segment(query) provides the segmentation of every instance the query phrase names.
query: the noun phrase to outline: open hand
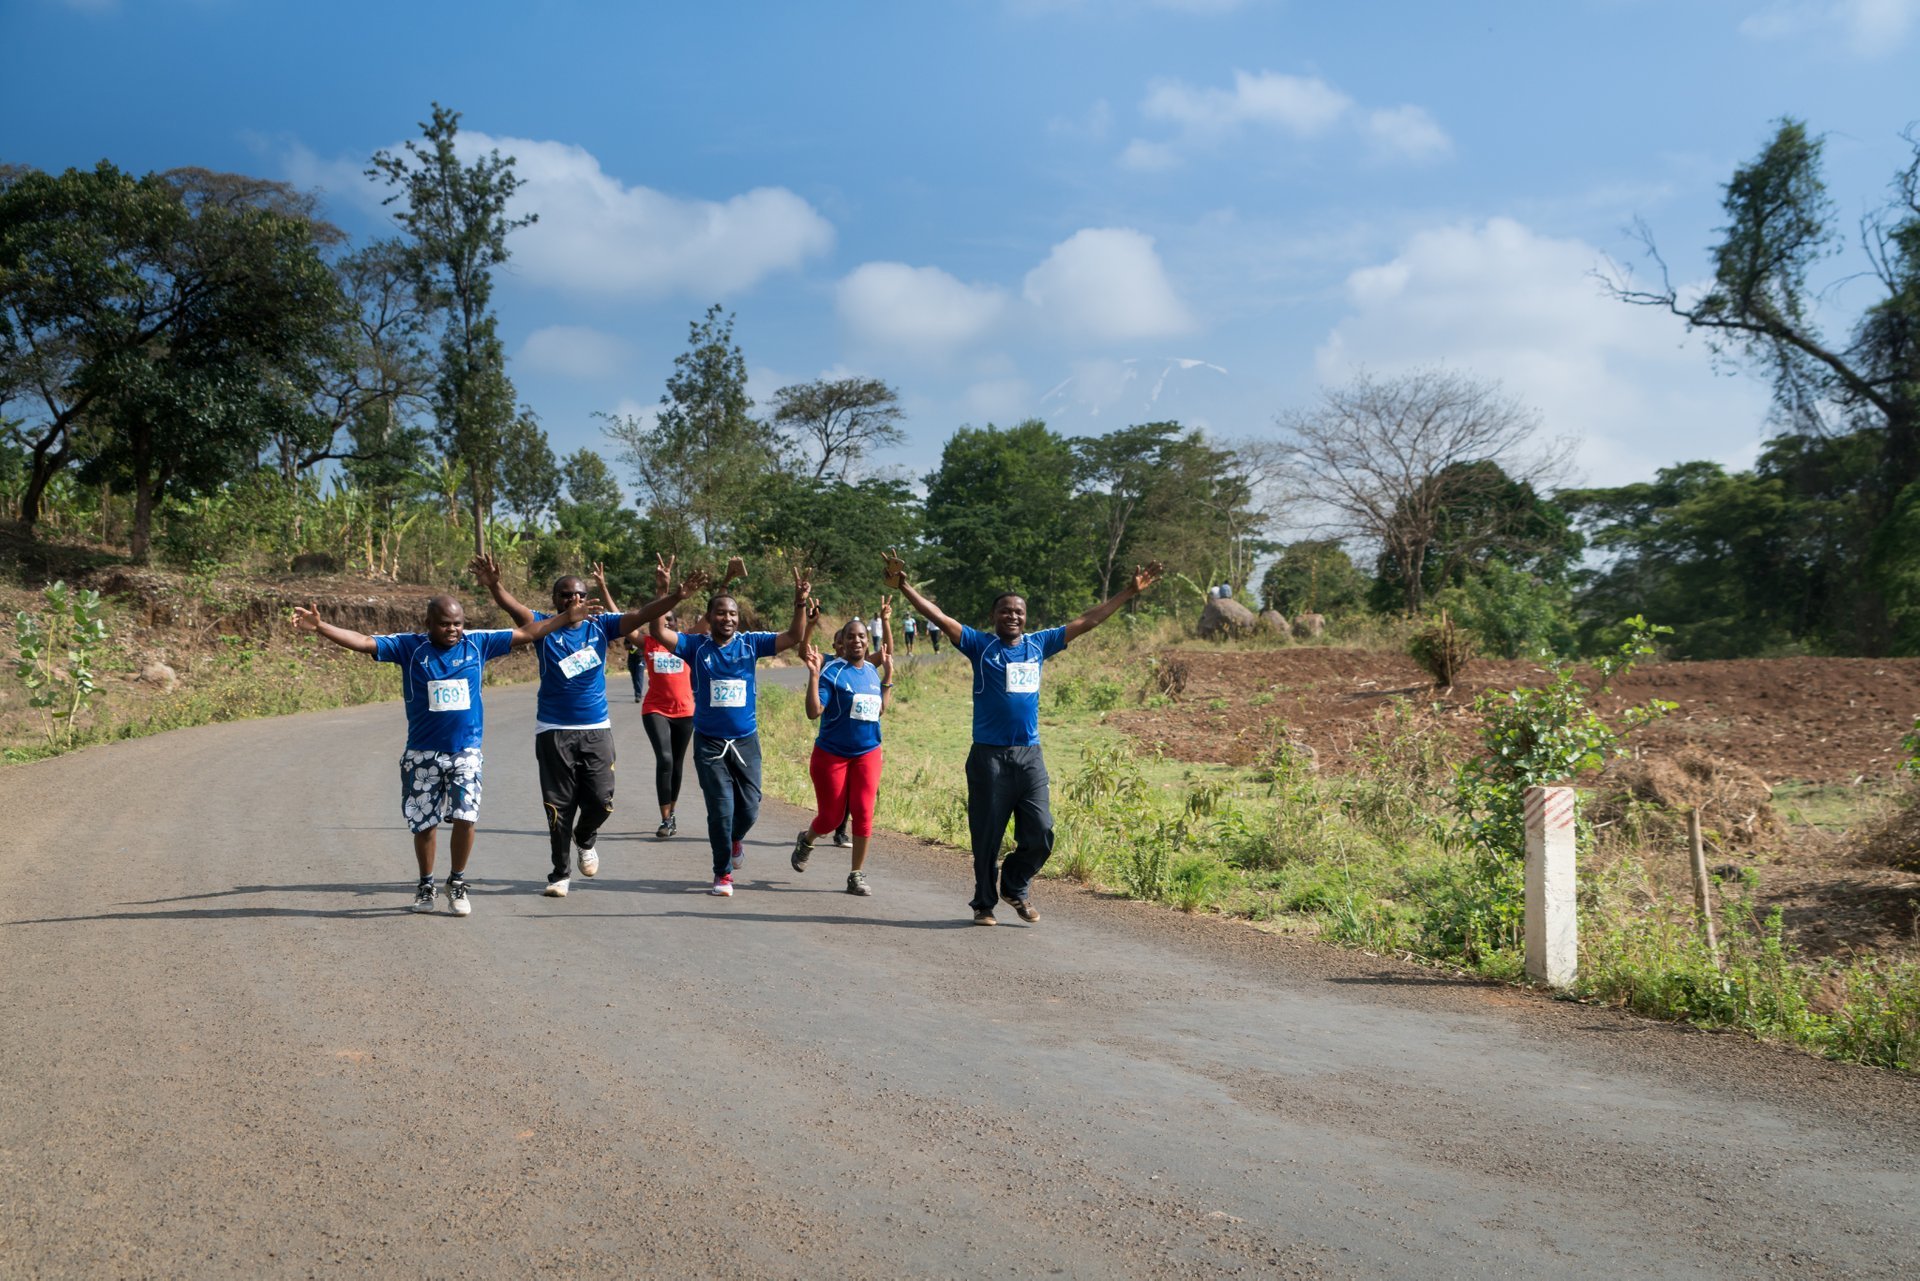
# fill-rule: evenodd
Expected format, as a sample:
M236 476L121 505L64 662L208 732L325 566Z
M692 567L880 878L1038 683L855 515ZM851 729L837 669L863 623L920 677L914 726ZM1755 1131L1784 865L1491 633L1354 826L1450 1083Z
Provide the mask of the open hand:
M1132 588L1136 594L1143 593L1157 583L1165 571L1164 563L1156 560L1143 567L1136 567L1132 577Z
M565 620L565 626L569 628L577 625L592 616L597 606L597 602L589 602L583 598L575 598L572 603L560 614Z
M889 547L883 555L883 580L886 586L899 590L904 589L907 583L906 573L907 567L897 548Z
M682 580L676 594L682 599L694 596L712 583L712 577L709 571L697 568L690 571Z
M478 554L469 561L468 570L481 586L491 591L500 581L500 566L491 554Z
M292 622L296 630L317 633L321 622L316 602L304 608L295 606L292 612Z

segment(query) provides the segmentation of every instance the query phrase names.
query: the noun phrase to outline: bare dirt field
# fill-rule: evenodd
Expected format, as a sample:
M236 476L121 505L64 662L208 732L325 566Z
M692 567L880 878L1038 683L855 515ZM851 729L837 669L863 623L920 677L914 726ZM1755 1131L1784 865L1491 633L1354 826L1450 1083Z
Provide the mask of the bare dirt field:
M1653 664L1634 669L1599 704L1604 715L1656 698L1677 704L1675 711L1630 739L1635 753L1651 763L1697 749L1753 771L1770 786L1814 784L1826 821L1793 821L1793 803L1779 799L1783 820L1751 840L1717 842L1710 855L1724 874L1751 866L1761 869L1760 905L1782 908L1791 936L1816 955L1865 950L1920 953L1920 876L1861 858L1857 827L1870 819L1893 778L1902 737L1920 711L1920 659L1793 658ZM1396 696L1419 707L1422 721L1456 756L1465 753L1480 722L1471 705L1482 692L1545 684L1550 674L1531 662L1478 661L1453 690L1436 690L1420 667L1405 656L1357 650L1305 648L1265 652L1182 647L1159 655L1160 679L1175 695L1170 706L1113 713L1109 722L1171 758L1197 762L1252 764L1282 739L1309 747L1322 772L1355 770L1376 715ZM1683 877L1678 846L1672 852L1674 879Z

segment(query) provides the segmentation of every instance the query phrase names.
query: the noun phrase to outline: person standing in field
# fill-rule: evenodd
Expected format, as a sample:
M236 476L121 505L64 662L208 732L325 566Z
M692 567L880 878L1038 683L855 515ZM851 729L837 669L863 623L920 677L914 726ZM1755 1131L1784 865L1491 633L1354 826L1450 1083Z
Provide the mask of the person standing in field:
M744 863L744 838L757 819L761 795L761 751L757 731L757 663L799 643L807 631L810 585L806 572L795 569L792 622L783 633L739 631L739 602L723 591L710 598L704 613L707 635L677 632L657 616L650 625L653 639L687 662L694 697L693 746L695 770L706 802L713 871L710 894L729 897L734 891L734 875ZM664 599L672 608L705 585L702 576L694 575Z
M916 623L914 615L909 613L903 621L903 634L905 650L909 656L913 655L916 635Z
M871 893L864 871L882 765L881 719L891 702L893 659L890 649L882 648L878 668L866 661L870 640L865 625L852 620L836 635L836 656L828 660L809 644L803 650L810 676L806 690L806 715L821 724L808 769L816 792L817 812L810 825L799 833L789 862L796 872L804 872L818 838L834 828L841 814L851 822L853 852L845 892L863 897Z
M606 693L605 662L611 641L662 616L672 605L665 596L621 614L608 609L544 636L537 650L539 679L534 746L550 841L551 867L543 893L551 897L566 897L576 860L580 877L591 878L598 872L597 835L613 811L615 753ZM554 616L526 608L502 584L499 566L490 555L475 556L468 569L504 610L522 627ZM551 598L557 614L587 599L586 583L570 574L554 581ZM604 568L596 563L592 571L605 598Z
M921 626L927 635L931 653L938 654L941 631L933 625L931 618L923 617Z
M481 792L484 716L480 678L485 663L505 656L517 645L536 643L555 630L579 625L588 615L584 601L575 601L561 614L511 629L466 631L463 606L452 596L440 595L428 601L424 633L369 635L326 623L315 604L292 610L295 629L315 633L334 644L401 667L408 734L400 764L402 812L411 834L419 875L412 911L432 912L436 897L433 877L439 825L450 822L450 873L445 888L450 912L465 917L472 911L465 874L473 849Z
M1003 592L992 602L992 633L979 632L946 616L907 581L905 563L894 550L884 555L885 582L903 593L908 601L966 657L973 669L973 744L966 762L969 826L976 884L970 904L975 925L993 926L995 903L1005 902L1029 925L1040 919L1031 901L1031 882L1051 854L1054 839L1047 772L1039 741L1037 716L1043 663L1153 585L1163 571L1158 561L1136 571L1120 592L1061 627L1026 633L1026 600L1016 592ZM998 856L1010 817L1013 823L1016 847L1001 866Z

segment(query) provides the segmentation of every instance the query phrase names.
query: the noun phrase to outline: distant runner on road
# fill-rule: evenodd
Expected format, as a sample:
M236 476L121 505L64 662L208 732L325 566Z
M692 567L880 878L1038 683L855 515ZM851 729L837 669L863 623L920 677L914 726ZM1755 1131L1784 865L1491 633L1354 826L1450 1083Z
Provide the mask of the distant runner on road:
M543 893L554 898L567 895L575 858L580 876L590 878L598 874L597 836L613 809L615 752L606 693L606 661L611 641L663 615L672 605L663 597L621 613L610 611L589 615L542 638L537 649L539 684L536 701L535 752L550 841L551 867ZM468 569L520 627L556 616L530 610L511 595L502 584L499 567L491 556L475 556ZM555 611L567 611L588 599L584 580L569 574L553 582L552 598ZM592 571L606 597L604 568L596 563Z
M895 588L965 655L973 669L973 744L966 762L969 828L975 869L975 890L971 903L974 925L993 926L995 902L1006 902L1026 923L1037 923L1038 914L1031 901L1031 882L1050 855L1054 840L1048 777L1039 742L1037 715L1043 663L1157 581L1163 569L1158 561L1138 570L1121 591L1064 626L1026 634L1026 601L1016 592L1002 592L992 604L993 633L984 633L960 624L942 612L907 581L905 562L892 550L884 556L886 583ZM1010 816L1014 824L1015 848L1001 867L995 866Z
M653 638L685 661L690 668L695 702L693 751L696 775L707 803L709 839L713 858L712 895L730 896L734 889L733 872L743 864L743 839L756 821L761 797L761 753L757 730L756 668L759 661L792 647L805 635L810 584L804 571L794 570L794 611L789 628L781 633L739 631L739 606L735 598L723 591L710 598L705 613L707 635L676 632L657 616L650 625ZM706 584L698 570L663 600L673 607Z
M585 601L577 601L561 614L509 630L465 631L464 609L454 597L441 594L428 603L424 633L370 636L324 622L315 604L292 611L295 629L313 632L340 646L401 667L408 733L400 765L402 810L412 836L419 876L413 911L432 912L436 893L433 878L439 824L451 822L450 873L445 888L450 912L463 917L472 911L464 874L471 855L481 796L483 717L480 676L485 663L507 655L514 646L536 642L558 629L576 625L588 617Z
M816 793L816 814L810 825L799 833L789 862L796 872L804 872L816 842L847 815L852 828L852 851L846 893L862 896L871 894L863 869L873 825L874 806L883 764L881 719L891 702L893 655L883 647L878 667L866 661L869 639L867 628L857 620L845 623L836 639L836 656L829 659L808 644L803 653L810 675L806 688L806 715L821 724L808 768Z

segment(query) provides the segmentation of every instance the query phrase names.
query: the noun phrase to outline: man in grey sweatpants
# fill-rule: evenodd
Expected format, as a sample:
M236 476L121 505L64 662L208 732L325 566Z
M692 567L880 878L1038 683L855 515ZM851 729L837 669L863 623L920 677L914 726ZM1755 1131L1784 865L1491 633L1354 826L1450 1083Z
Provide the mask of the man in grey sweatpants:
M1038 738L1038 709L1042 664L1072 641L1110 617L1119 607L1155 584L1163 569L1157 562L1137 570L1120 592L1065 625L1029 634L1025 631L1026 601L1018 592L1004 592L992 603L993 632L983 634L948 617L907 581L905 563L892 551L885 558L885 579L965 655L973 669L973 743L966 766L970 834L976 883L971 903L974 925L995 926L994 907L1003 900L1029 925L1040 919L1031 901L1031 882L1051 854L1053 839L1048 777ZM1015 849L1001 865L998 856L1010 817L1014 825Z

